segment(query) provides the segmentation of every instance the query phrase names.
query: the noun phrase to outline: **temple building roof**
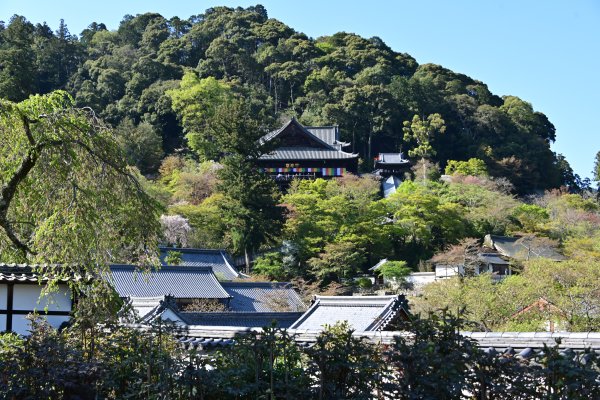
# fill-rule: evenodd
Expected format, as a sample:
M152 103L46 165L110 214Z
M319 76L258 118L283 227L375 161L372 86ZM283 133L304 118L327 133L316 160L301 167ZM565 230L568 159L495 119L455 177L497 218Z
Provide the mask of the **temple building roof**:
M222 286L232 298L229 304L231 310L237 312L302 312L306 310L306 306L302 301L297 293L289 283L281 282L223 282Z
M281 147L261 156L261 160L328 160L351 159L359 157L355 154L347 153L342 151L309 147L302 147Z
M352 328L358 331L380 331L385 329L399 317L404 319L408 317L407 303L403 296L316 296L312 305L290 328L301 330L322 330L325 325L331 325L341 321L347 321Z
M144 272L131 265L112 265L109 280L113 285L119 296L124 298L133 297L150 297L171 296L176 299L194 299L198 298L211 299L227 299L231 297L218 281L211 267L179 266L162 266L161 269L148 272Z
M240 327L259 328L272 325L274 322L276 327L283 328L289 328L302 314L302 312L181 312L180 314L185 321L190 325L205 326L219 326Z
M523 261L538 258L545 258L557 261L561 261L567 258L558 252L554 245L548 243L545 238L527 237L512 237L492 235L487 234L484 239L484 246L494 249L503 256Z
M339 141L339 131L337 126L305 127L294 118L292 118L282 127L263 136L258 142L262 144L276 140L276 148L260 157L260 160L329 160L358 159L358 154L348 153L341 150L349 144Z
M221 249L206 249L182 248L160 247L160 258L162 265L166 265L165 259L168 252L173 251L181 253L181 262L178 266L208 267L212 268L213 273L221 280L230 280L247 277L240 273L233 267L233 263L227 252Z

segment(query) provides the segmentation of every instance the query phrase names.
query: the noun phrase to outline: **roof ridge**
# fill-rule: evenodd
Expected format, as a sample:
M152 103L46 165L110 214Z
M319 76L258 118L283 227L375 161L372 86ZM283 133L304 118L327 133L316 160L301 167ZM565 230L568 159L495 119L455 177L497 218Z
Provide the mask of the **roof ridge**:
M268 133L259 139L259 142L264 143L270 141L274 139L289 126L293 123L298 127L308 136L312 138L319 143L331 150L339 151L338 149L326 142L311 132L309 130L293 117L282 127L277 130Z
M291 287L291 282L255 282L251 281L247 282L246 281L242 282L238 281L230 281L226 282L222 282L222 285L227 286L234 286L240 284L238 285L247 286L285 286L290 285Z
M183 265L161 265L159 268L146 270L142 269L138 266L130 264L112 264L108 267L111 269L117 269L138 270L143 273L144 272L148 272L152 273L159 272L170 272L177 271L175 272L183 271L187 272L191 271L198 272L204 271L213 273L213 270L211 266L205 266Z
M227 250L221 248L217 249L197 248L183 248L173 247L159 246L159 250L162 251L176 251L184 253L219 253Z

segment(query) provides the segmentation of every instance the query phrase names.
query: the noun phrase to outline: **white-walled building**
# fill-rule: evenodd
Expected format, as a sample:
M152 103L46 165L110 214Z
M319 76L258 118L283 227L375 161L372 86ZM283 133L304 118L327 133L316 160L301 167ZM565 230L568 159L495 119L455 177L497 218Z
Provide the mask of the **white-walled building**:
M27 318L28 314L36 313L47 320L50 325L57 328L69 320L72 308L73 296L66 280L58 284L58 288L47 295L42 294L47 279L42 278L40 282L38 272L46 270L50 275L52 267L47 266L43 267L32 266L24 264L0 264L0 331L11 331L23 335L28 334L30 327L30 322Z

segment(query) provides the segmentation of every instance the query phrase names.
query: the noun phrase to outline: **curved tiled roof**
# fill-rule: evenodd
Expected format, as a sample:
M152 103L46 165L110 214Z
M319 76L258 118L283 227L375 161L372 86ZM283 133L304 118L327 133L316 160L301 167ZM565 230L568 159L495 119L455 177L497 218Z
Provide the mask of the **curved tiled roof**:
M322 330L324 325L332 325L339 321L347 321L352 328L358 331L379 331L385 329L390 322L400 313L407 314L405 299L401 296L315 296L315 300L309 310L290 327L291 329Z
M268 133L259 139L259 143L265 143L272 140L276 138L290 126L294 126L297 128L308 137L315 142L321 145L325 148L333 150L337 150L336 149L333 144L328 142L322 138L314 134L301 124L294 118L292 118L280 128L274 131ZM327 139L327 137L324 138Z
M339 150L333 150L310 147L280 147L273 151L262 155L259 159L266 160L313 160L317 159L321 160L338 159L348 159L357 158L358 154L347 153Z
M281 282L223 282L222 284L227 293L232 296L229 304L232 311L237 312L268 312L287 311L291 312L304 311L307 307L302 301L299 296L289 283Z
M550 244L544 243L544 238L538 243L538 238L534 237L529 238L525 237L512 237L492 235L487 234L484 240L484 245L495 249L500 253L505 256L519 260L526 260L538 258L547 258L556 261L561 261L567 258L561 254Z
M221 286L210 267L176 266L164 266L160 269L145 273L134 266L128 265L112 265L110 269L112 278L108 280L113 284L120 297L148 297L171 296L176 299L204 298L209 299L226 299L231 296Z
M270 326L274 321L277 327L282 328L289 328L302 314L302 312L180 312L180 316L190 325L209 326L253 327L259 327Z
M338 133L338 128L334 126L312 127L305 127L294 118L292 118L282 127L263 136L259 141L262 144L273 140L289 128L300 132L316 145L315 147L303 146L286 147L282 146L268 153L261 155L260 160L316 160L349 159L358 158L358 154L347 153L340 150L348 143L339 142Z
M210 267L219 280L231 280L245 277L241 274L233 267L232 262L226 251L219 249L206 249L184 248L180 248L160 247L160 259L162 265L166 265L165 259L167 252L172 251L180 252L182 261L179 266Z
M377 162L383 164L410 164L409 160L403 158L403 154L401 153L379 153L378 159Z
M476 332L460 331L462 336L474 341L475 345L483 349L487 353L509 356L519 357L527 359L544 355L545 346L552 347L558 345L562 355L571 352L600 351L600 332ZM178 339L186 346L208 348L217 346L233 344L236 336L252 333L260 333L263 329L257 328L225 326L226 327L189 325ZM410 341L412 334L404 331L354 331L352 336L362 338L372 343L385 344L393 344L397 337L403 337ZM290 329L286 331L300 344L310 345L315 342L322 330Z

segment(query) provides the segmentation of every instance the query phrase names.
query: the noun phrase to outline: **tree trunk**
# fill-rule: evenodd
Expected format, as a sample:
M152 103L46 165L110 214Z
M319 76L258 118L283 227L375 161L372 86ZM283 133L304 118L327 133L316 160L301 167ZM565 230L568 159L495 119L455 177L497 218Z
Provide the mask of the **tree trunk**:
M245 247L244 250L245 259L246 269L246 274L250 274L250 259L247 247Z
M371 153L372 149L372 135L373 137L372 129L370 129L368 138L368 142L367 159L370 164L372 161Z
M274 91L274 112L277 113L278 107L278 99L277 86L277 82L278 81L274 80L274 87L273 85Z

